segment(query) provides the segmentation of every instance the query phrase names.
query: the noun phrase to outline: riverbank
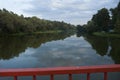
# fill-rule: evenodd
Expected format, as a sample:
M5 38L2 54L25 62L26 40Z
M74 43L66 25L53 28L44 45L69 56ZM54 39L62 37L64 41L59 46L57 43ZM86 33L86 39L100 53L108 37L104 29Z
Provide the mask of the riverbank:
M60 30L51 31L53 30L49 31L42 31L29 33L22 33L10 34L14 36L27 35L31 35L44 34L50 34L63 32Z
M116 38L120 38L120 34L112 33L100 32L94 32L93 35L103 37L111 37Z
M60 33L64 31L58 30L54 30L56 31L49 30L51 31L42 31L36 32L24 33L20 33L8 34L1 34L0 36L19 36L28 35L32 35L45 34L49 34Z

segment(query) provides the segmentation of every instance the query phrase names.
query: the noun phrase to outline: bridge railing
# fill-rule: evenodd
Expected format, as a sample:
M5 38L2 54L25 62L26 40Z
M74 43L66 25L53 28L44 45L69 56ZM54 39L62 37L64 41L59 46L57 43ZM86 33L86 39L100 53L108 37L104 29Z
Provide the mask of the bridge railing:
M85 74L83 73L87 74L87 80L90 80L90 74L93 73L102 73L100 72L104 73L104 80L108 80L108 72L120 72L120 64L116 64L114 65L107 65L91 66L84 66L68 67L62 67L46 68L31 68L15 69L0 69L0 77L7 77L9 76L14 77L14 80L17 80L18 76L33 76L33 80L37 80L36 77L37 76L49 75L50 76L50 80L54 80L54 76L57 75L62 75L67 74L69 75L68 79L69 77L69 80L72 80L72 74Z

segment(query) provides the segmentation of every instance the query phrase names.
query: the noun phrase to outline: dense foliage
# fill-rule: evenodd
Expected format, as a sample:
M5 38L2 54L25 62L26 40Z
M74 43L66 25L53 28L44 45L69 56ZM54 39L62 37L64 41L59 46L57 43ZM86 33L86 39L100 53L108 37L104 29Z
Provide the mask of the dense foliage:
M116 8L112 9L111 8L112 16L112 25L113 25L116 32L119 33L120 33L120 1L118 5Z
M87 32L92 33L90 32L103 31L107 31L111 28L109 28L110 19L109 12L106 8L102 8L101 10L98 10L97 14L93 15L92 19L91 20L90 22L89 20L86 26L86 28Z
M106 32L110 32L108 31L113 30L117 33L120 33L120 1L118 5L116 8L112 9L110 9L110 11L108 9L104 8L100 9L102 10L98 10L98 12L94 15L93 16L91 20L90 21L89 20L87 24L82 26L83 27L87 30L84 30L88 33L99 32L103 31ZM109 13L111 10L112 15L111 13L111 17L110 18L110 13ZM80 28L82 29L81 26ZM82 30L77 30L80 31Z
M76 26L77 32L77 36L79 37L86 32L84 27L80 26L82 25L78 25Z
M1 10L0 11L0 33L3 34L19 33L29 33L43 31L43 32L45 31L54 30L67 31L72 30L74 29L73 25L69 24L66 23L62 21L62 22L55 21L51 21L42 19L40 19L34 16L35 17L25 17L22 15L20 16L16 14L5 9Z
M99 10L97 14L93 15L93 16L92 20L98 29L96 30L103 31L107 31L108 29L109 24L110 20L110 18L108 10L106 8L102 8L104 9Z

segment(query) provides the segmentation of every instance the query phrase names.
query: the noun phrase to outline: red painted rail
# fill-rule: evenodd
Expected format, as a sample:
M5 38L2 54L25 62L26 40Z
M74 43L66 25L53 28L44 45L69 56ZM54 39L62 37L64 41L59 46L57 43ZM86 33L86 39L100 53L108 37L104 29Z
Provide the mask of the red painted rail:
M87 66L71 67L63 67L47 68L33 68L17 69L0 69L0 77L2 77L13 76L14 78L14 80L17 80L17 77L20 76L33 76L33 80L36 80L36 76L46 75L50 75L50 80L54 80L54 75L59 75L68 74L69 76L69 80L72 80L72 74L83 74L83 73L87 74L87 80L90 80L90 74L93 73L102 73L100 72L104 73L104 80L108 80L107 77L107 73L110 72L120 72L120 64L115 64L117 65L108 65L92 66Z

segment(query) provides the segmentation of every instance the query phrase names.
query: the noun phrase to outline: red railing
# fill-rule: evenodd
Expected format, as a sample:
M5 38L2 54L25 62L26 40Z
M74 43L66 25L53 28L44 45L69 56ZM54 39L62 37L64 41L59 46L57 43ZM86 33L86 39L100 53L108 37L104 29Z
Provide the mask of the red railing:
M69 76L69 80L72 80L72 74L83 74L83 73L87 74L87 80L90 80L90 74L93 73L102 73L100 72L104 73L104 80L108 80L107 77L108 79L107 73L110 72L120 72L120 64L115 64L117 65L108 65L92 66L87 66L71 67L64 67L48 68L33 68L17 69L0 69L0 77L5 77L10 76L14 77L14 80L17 80L17 77L20 76L33 76L33 80L37 80L36 77L37 76L46 75L50 75L50 80L54 80L54 75L61 75L68 74Z

